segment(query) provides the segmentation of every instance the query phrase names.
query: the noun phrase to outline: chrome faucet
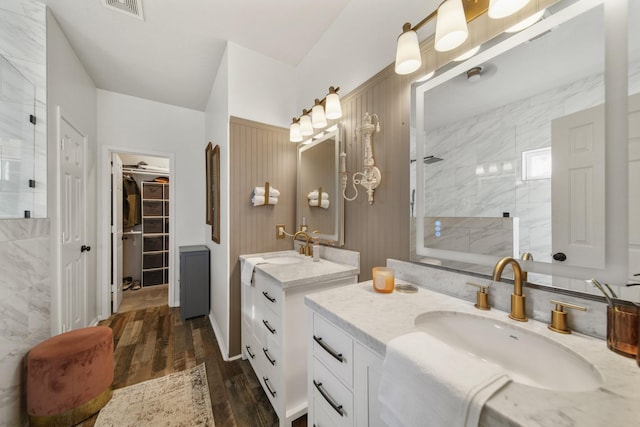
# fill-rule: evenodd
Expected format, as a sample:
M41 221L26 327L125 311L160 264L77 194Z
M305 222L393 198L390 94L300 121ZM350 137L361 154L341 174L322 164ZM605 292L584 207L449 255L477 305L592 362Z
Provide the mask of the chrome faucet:
M525 313L525 296L523 295L522 272L520 265L513 257L504 257L498 261L494 268L492 279L494 281L500 281L501 276L504 269L507 265L511 264L514 274L514 291L511 296L511 311L509 315L510 318L515 320L524 322L528 320Z
M304 231L297 231L293 236L293 241L297 240L297 237L300 236L304 237L306 241L306 243L304 247L300 246L300 253L305 255L306 256L310 256L311 254L311 249L309 244L310 242L310 236Z

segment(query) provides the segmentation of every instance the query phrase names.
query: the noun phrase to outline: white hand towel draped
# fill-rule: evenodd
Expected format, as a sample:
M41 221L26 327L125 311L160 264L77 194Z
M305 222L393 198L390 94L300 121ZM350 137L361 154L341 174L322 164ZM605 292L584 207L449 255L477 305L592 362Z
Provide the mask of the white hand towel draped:
M391 340L387 345L379 391L382 418L391 427L409 427L418 426L441 427L477 427L483 405L490 397L510 380L505 371L500 367L453 348L445 343L423 332L413 332Z
M241 283L248 286L251 286L251 282L255 266L260 263L264 263L264 259L261 257L251 257L245 259L243 265L241 272Z
M253 195L256 196L265 196L265 187L255 187L253 191ZM269 191L269 196L272 197L276 197L276 198L280 196L280 192L276 189L270 186Z
M320 201L317 199L309 199L309 206L314 207L318 207L318 206L325 209L328 209L330 205L330 201L328 199L324 199Z
M318 190L312 190L307 196L309 200L315 200L319 199L319 194ZM328 200L330 198L329 197L328 193L323 191L322 194L321 198L324 200Z

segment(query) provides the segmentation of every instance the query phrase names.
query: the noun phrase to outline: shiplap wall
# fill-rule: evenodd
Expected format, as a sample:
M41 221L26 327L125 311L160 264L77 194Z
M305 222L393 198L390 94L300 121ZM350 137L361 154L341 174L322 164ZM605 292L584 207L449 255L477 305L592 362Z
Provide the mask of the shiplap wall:
M345 248L360 252L360 281L370 280L372 267L385 265L387 258L409 260L410 197L409 174L410 83L414 77L399 76L395 74L391 65L353 91L342 98L344 134L344 140L347 156L347 169L351 174L356 171L362 171L364 152L361 134L353 135L361 126L365 111L379 116L381 131L373 134L373 149L376 166L381 170L382 178L380 185L375 191L373 205L368 204L366 190L360 186L358 198L354 201L345 201ZM347 195L352 198L353 190L350 177L347 189Z
M231 116L230 123L230 219L229 223L230 229L230 311L229 354L233 356L241 353L241 313L240 270L239 255L292 249L293 245L291 238L276 240L275 224L285 224L287 232L293 232L295 227L296 185L296 144L289 142L289 130L242 119ZM253 207L250 201L252 189L257 186L264 186L265 180L281 192L278 205Z

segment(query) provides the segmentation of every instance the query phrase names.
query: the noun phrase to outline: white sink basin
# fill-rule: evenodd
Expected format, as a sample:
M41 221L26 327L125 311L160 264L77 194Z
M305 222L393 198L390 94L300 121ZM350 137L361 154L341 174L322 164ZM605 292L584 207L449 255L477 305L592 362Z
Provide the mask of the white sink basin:
M511 378L515 382L544 389L577 392L597 389L602 383L602 377L594 366L575 352L539 334L513 325L508 322L470 314L455 312L429 312L416 317L415 324L419 329L448 344L471 355L496 364L507 370Z
M285 255L281 256L276 256L264 259L265 263L272 264L281 264L279 265L293 264L301 262L304 258L296 256L290 255Z

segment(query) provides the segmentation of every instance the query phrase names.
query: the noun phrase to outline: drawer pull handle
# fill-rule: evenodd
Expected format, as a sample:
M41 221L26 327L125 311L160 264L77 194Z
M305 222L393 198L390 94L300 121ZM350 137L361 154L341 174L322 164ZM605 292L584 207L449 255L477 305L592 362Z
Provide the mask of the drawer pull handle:
M254 359L255 358L255 354L252 353L250 349L250 346L245 346L247 352L251 359Z
M266 328L273 334L275 334L276 333L276 329L272 328L268 322L269 321L264 320L262 321Z
M276 360L271 358L270 356L267 348L263 348L263 351L265 355L269 362L273 365L275 365L276 361Z
M272 389L270 385L269 380L267 377L263 377L263 380L270 394L274 397L276 396L276 391L272 390Z
M313 380L314 385L316 388L324 398L333 408L340 416L344 417L345 413L344 409L343 409L342 405L337 404L333 398L327 392L322 385L322 383L318 382L315 380Z
M322 338L315 335L314 334L313 338L321 347L333 357L342 363L346 362L345 361L343 355L334 350L333 348L324 342Z
M274 303L276 302L276 298L272 297L267 293L269 292L263 291L262 293L266 299L267 299L271 302Z

